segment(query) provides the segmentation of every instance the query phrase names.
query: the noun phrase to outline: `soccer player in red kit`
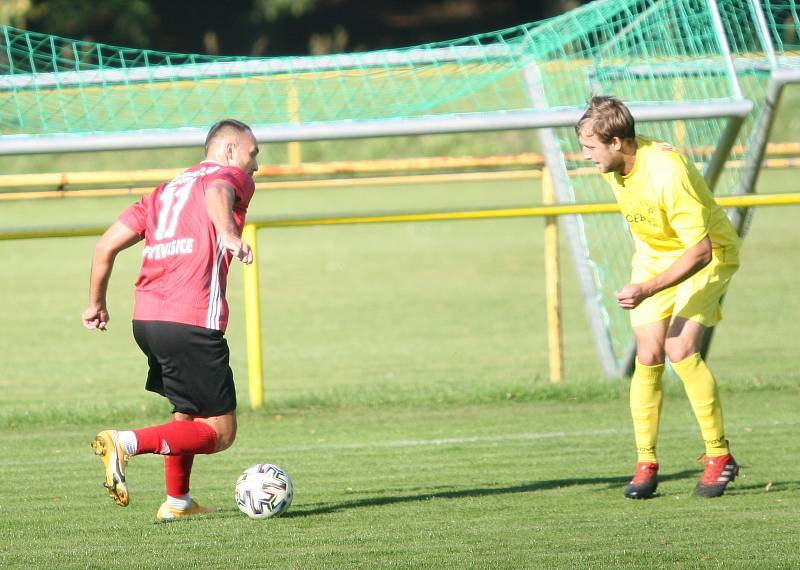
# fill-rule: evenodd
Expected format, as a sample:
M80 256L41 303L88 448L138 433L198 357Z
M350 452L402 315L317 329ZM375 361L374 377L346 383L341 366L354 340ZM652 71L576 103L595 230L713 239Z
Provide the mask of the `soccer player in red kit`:
M92 262L89 303L82 315L85 328L104 331L109 320L106 304L107 287L117 253L144 239L142 267L136 283L133 328L135 340L148 359L149 369L145 389L164 395L173 406L172 422L128 431L104 430L91 443L105 466L105 486L116 503L124 507L130 502L124 471L131 456L148 453L164 455L167 498L155 515L159 521L208 513L214 510L200 505L189 495L189 479L195 454L211 454L230 448L236 435L236 397L227 344L224 335L229 314L225 294L229 265L234 258L248 264L252 262L251 247L240 238L246 212L254 190L253 174L257 169L258 146L249 126L227 118L212 126L205 142L205 160L188 169L126 209L96 243Z

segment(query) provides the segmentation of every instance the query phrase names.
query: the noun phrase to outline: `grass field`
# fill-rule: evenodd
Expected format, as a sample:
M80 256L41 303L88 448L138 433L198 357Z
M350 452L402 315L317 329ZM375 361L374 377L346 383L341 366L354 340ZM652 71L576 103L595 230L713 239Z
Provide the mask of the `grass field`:
M138 255L134 250L119 257L110 293L111 328L106 334L84 332L78 320L86 298L92 238L0 242L7 270L0 275L3 357L0 361L0 565L4 568L170 568L203 566L225 568L797 568L800 564L796 543L800 525L800 483L795 466L800 377L796 338L800 307L796 297L797 207L759 209L744 247L742 268L732 284L709 361L721 384L730 440L745 473L720 500L699 500L690 495L702 467L693 460L702 450L698 431L678 381L668 380L660 446L664 477L656 500L628 502L620 494L634 464L625 383L601 378L567 256L564 261L564 315L567 382L554 388L547 380L541 219L267 230L259 232L267 405L256 413L247 409L240 269L233 269L229 290L233 318L228 334L242 404L239 437L231 451L196 460L193 495L221 510L208 518L167 524L152 524L164 491L160 457L136 457L129 468L132 506L120 510L104 495L100 464L87 445L96 431L109 427L134 427L166 418L167 406L143 391L145 364L131 337L129 319ZM262 193L255 196L253 215L403 208L503 206L537 203L539 190L524 182L490 186L410 187ZM284 518L252 522L236 511L232 487L241 468L267 460L288 469L296 485L295 503ZM0 226L109 222L129 199L0 203ZM793 190L794 172L764 172L760 191Z
M122 510L103 495L99 462L89 451L90 426L64 426L55 431L42 424L4 434L2 473L4 496L2 503L3 567L98 568L461 568L628 568L657 567L796 568L800 561L796 546L799 485L790 452L797 434L796 395L767 392L728 395L729 430L745 473L721 500L699 500L690 495L701 468L692 457L700 450L687 403L668 400L661 445L664 472L658 498L644 502L627 501L620 496L630 464L628 419L621 401L575 403L567 401L412 407L351 406L345 409L306 409L267 414L243 413L239 442L225 454L197 459L194 492L198 499L220 507L220 512L201 520L153 525L153 516L161 500L161 460L152 456L136 458L128 470L133 503ZM265 459L278 463L292 473L297 491L295 502L285 518L253 522L238 513L231 493L239 468Z

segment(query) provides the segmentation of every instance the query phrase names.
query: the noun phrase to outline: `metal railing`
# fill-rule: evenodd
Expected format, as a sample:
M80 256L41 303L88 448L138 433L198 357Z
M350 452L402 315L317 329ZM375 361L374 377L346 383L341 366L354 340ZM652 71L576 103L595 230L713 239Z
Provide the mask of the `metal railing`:
M597 214L620 212L617 203L594 203L588 204L546 205L533 207L481 210L463 210L415 212L345 214L333 216L266 217L250 219L244 227L243 238L253 249L253 264L244 267L244 286L245 320L250 406L255 410L263 405L263 384L259 282L259 265L257 251L257 230L263 228L278 228L341 225L495 219L530 217L542 217L552 219L557 216L581 214ZM11 228L0 230L0 240L10 240L94 236L101 235L107 226L87 225L83 226L56 226L32 228ZM800 204L800 193L779 194L748 194L733 196L717 197L716 201L722 206L735 208ZM555 359L561 359L560 341L555 343L552 336L561 324L552 320L561 318L555 312L549 319L550 343L551 381L557 381ZM545 263L551 267L546 277L549 281L553 279L552 271L558 271L557 265L546 259Z

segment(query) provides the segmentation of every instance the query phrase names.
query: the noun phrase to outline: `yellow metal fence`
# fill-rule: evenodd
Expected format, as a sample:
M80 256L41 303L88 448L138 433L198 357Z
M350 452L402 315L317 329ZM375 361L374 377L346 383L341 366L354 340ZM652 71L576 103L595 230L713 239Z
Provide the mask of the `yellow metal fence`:
M558 239L555 228L555 217L565 215L610 213L620 211L616 203L595 203L591 204L548 205L536 207L467 211L426 212L390 214L386 213L277 219L252 219L244 226L243 239L253 247L254 263L244 268L244 288L249 397L251 408L256 409L263 405L263 389L259 281L259 265L257 251L257 229L264 228L357 224L421 222L534 217L546 218L545 261L545 276L548 292L548 310L550 377L553 382L561 381L563 359L561 350L560 327L557 246ZM0 240L70 237L102 235L106 226L83 226L79 227L49 227L0 230ZM800 193L780 194L752 194L716 198L722 207L744 207L800 204Z
M277 164L261 166L255 176L257 190L325 188L404 184L424 184L442 182L534 179L543 177L544 158L540 153L527 152L515 154L486 156L426 157L413 158ZM0 201L130 195L140 195L150 192L156 184L172 178L180 172L174 169L0 175ZM800 167L800 143L769 143L762 166L766 169ZM571 169L572 174L597 173L594 167ZM728 167L740 166L738 161L728 161ZM703 149L694 149L702 154L708 152ZM580 160L580 156L569 156L570 159ZM291 159L299 160L299 153Z

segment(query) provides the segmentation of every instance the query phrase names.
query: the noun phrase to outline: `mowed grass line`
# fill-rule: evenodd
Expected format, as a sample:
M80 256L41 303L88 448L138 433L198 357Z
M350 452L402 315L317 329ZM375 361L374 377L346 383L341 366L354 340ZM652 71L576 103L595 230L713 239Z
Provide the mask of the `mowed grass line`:
M201 501L217 506L220 512L203 519L156 525L153 516L163 496L161 459L154 456L136 457L129 468L132 502L126 510L113 505L101 485L101 466L87 445L94 432L88 427L65 428L54 432L44 425L6 431L0 464L0 530L3 546L0 563L5 568L55 567L60 568L396 568L796 568L800 561L796 546L800 486L790 449L797 433L796 394L768 391L727 397L728 434L745 472L724 497L710 501L690 495L702 467L693 460L702 445L685 398L667 398L661 439L662 481L657 498L649 501L627 501L620 494L633 466L632 439L625 401L505 403L441 408L365 408L242 414L239 439L231 451L197 459L192 493ZM264 460L276 463L290 471L296 486L295 502L284 518L253 522L237 511L231 493L240 469Z

